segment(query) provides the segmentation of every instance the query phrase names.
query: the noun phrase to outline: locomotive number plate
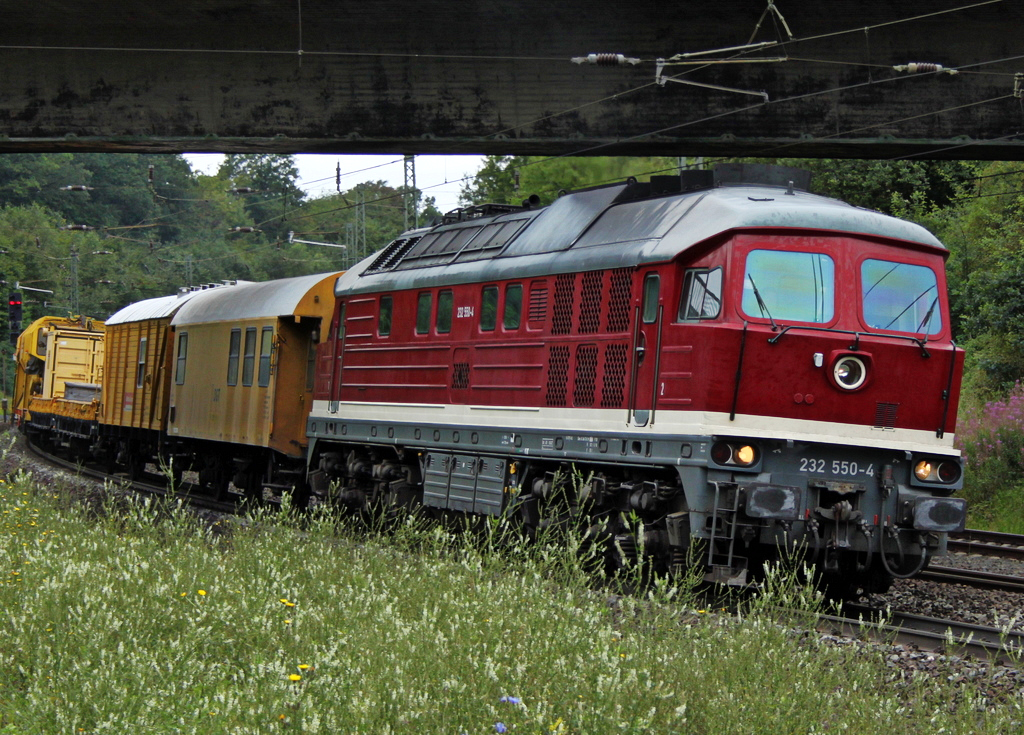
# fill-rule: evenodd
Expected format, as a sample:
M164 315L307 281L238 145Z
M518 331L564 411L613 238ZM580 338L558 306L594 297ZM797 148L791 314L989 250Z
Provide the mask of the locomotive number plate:
M817 458L800 458L799 463L799 471L804 473L823 474L830 474L834 476L851 477L856 477L860 476L875 477L875 469L873 464L841 460L828 460Z

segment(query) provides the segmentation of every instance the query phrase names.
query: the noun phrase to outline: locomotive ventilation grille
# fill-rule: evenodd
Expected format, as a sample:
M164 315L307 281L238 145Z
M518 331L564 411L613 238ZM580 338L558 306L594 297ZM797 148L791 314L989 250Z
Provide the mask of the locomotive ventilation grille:
M552 327L552 335L567 335L571 333L574 299L575 274L559 274L556 278L555 287L553 320Z
M582 297L580 307L578 333L583 334L591 334L599 331L600 324L603 276L603 271L591 271L583 274L582 281Z
M566 392L569 364L569 345L555 345L550 347L548 370L548 377L546 399L546 406L565 406Z
M893 403L877 402L876 405L874 428L895 428L897 420L898 403Z
M626 342L606 345L601 403L602 408L620 408L623 402L626 377L626 364L629 346Z
M611 271L609 294L609 303L607 315L607 332L618 332L627 331L629 324L629 307L631 299L632 269L628 268L622 268Z
M574 406L594 406L595 390L598 356L598 346L593 344L578 345L576 357L576 366L573 396Z
M367 273L373 273L389 269L399 262L404 256L421 238L417 236L409 238L398 239L389 244L371 264L365 271Z
M466 362L456 362L453 367L452 382L451 389L468 389L470 386L470 365Z

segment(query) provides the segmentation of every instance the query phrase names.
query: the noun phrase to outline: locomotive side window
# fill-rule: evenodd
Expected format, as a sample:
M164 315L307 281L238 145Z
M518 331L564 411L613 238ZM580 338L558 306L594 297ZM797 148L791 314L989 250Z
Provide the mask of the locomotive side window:
M686 271L677 317L677 321L689 321L711 319L715 318L719 315L721 308L722 274L722 268L712 269L691 269Z
M868 259L863 262L861 270L864 321L870 328L926 334L934 334L942 330L942 321L936 275L929 267L881 260Z
M757 318L818 323L830 322L834 315L835 289L834 262L830 256L818 253L762 250L753 250L747 255L743 286L742 309L746 314Z
M242 374L243 372L243 386L252 386L254 368L256 345L256 327L250 327L246 329Z
M430 319L432 304L432 294L429 292L419 293L417 306L416 329L416 334L427 334L429 331Z
M438 296L438 304L435 322L436 331L443 334L451 332L453 309L453 292L450 290L442 290Z
M178 334L178 344L177 359L175 377L175 381L177 385L183 385L185 380L188 340L188 332L183 332Z
M227 379L227 386L237 386L239 358L241 339L241 330L236 328L231 330L230 338Z
M136 388L143 388L144 384L145 376L147 338L141 338L139 342L139 348L137 365Z
M656 274L648 274L644 280L642 312L643 322L649 324L656 322L658 315L658 306L660 286L660 277Z
M506 287L503 317L503 325L506 330L514 330L519 328L521 319L523 286L520 284L511 284Z
M261 334L258 384L261 388L269 386L270 379L271 355L273 340L273 327L263 327Z
M498 307L498 301L499 291L497 286L484 286L482 293L481 304L480 329L483 331L493 331L496 327Z
M387 336L390 334L393 308L393 301L391 296L381 296L380 299L378 319L378 336Z

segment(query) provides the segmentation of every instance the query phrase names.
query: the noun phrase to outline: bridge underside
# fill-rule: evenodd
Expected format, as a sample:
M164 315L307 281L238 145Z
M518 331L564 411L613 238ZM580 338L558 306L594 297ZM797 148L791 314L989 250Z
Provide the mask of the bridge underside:
M1024 151L1024 107L1015 86L1024 4L1004 0L956 10L960 0L935 0L925 12L886 0L835 0L813 3L779 0L698 0L676 3L513 0L497 3L381 0L357 5L328 0L184 0L174 3L39 0L8 5L0 32L0 151L435 153L582 155L661 155L1015 159ZM608 66L570 61L594 53L621 53L640 62ZM779 42L756 49L700 54L752 42ZM657 59L695 53L663 68L659 85ZM940 64L903 70L893 68L913 63Z

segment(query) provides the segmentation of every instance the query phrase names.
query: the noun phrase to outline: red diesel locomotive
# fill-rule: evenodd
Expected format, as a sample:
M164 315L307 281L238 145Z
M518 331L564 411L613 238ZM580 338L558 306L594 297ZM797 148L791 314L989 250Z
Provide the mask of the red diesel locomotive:
M316 383L308 422L310 491L355 506L382 502L521 519L527 529L570 520L608 543L611 565L644 555L655 567L672 572L697 548L710 580L740 584L786 547L804 548L826 579L846 593L887 588L893 577L913 575L945 547L945 533L964 528L965 502L951 495L962 486L962 464L953 442L963 356L951 340L942 244L918 225L807 193L799 172L733 167L567 193L546 208L488 205L459 211L439 226L409 232L337 279L334 319L317 350Z

